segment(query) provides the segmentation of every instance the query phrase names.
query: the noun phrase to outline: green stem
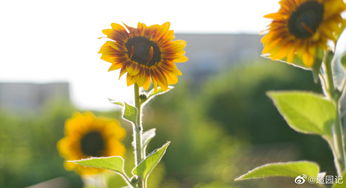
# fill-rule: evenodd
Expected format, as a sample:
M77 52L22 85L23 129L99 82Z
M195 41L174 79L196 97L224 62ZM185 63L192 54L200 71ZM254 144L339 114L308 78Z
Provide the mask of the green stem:
M137 84L135 84L134 87L134 92L135 106L137 110L137 113L136 122L133 129L134 134L135 150L135 166L139 166L138 165L144 158L144 153L142 145L142 136L143 130L141 122L142 110L141 109L140 95L139 88ZM144 188L146 187L146 183L144 178L138 177L138 188Z
M327 90L328 97L335 103L336 107L336 119L335 124L333 127L333 138L335 154L336 156L335 163L338 173L338 175L342 176L342 174L345 170L345 149L344 134L342 126L340 119L339 100L338 94L337 96L335 92L336 92L333 80L333 73L330 61L327 61L328 58L325 58L324 64L327 83L328 84L325 89Z
M121 172L117 172L117 174L121 176L130 188L133 188L133 186L131 182L131 181L126 174Z
M339 109L339 105L340 104L336 103L337 113L335 127L334 131L336 136L335 138L335 142L337 143L338 152L340 156L338 160L339 160L340 166L340 168L339 175L342 176L344 171L345 171L345 160L346 162L345 155L345 149L344 134L341 122L340 121Z

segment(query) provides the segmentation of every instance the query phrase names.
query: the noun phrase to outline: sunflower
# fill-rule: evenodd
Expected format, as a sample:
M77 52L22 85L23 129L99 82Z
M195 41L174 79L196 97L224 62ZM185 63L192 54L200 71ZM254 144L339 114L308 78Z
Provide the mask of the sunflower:
M173 41L174 37L174 31L169 29L171 23L167 22L161 25L155 25L147 26L142 23L138 23L137 29L124 24L124 26L115 23L111 24L112 28L103 30L103 33L112 41L107 41L101 48L99 52L103 55L100 58L112 64L108 71L120 69L120 74L119 79L123 74L127 73L127 85L137 84L138 86L148 90L152 82L156 90L158 86L165 90L166 90L170 84L176 84L178 81L178 76L182 74L177 67L175 63L180 63L185 62L189 59L185 55L184 49L186 45L185 40L177 40Z
M85 113L77 113L71 118L66 121L65 126L65 137L60 140L57 145L60 155L65 158L65 168L68 170L73 170L82 175L89 175L103 172L104 170L95 168L85 167L66 161L71 160L79 160L84 158L93 157L119 156L123 156L125 152L125 146L120 142L125 136L126 132L119 124L117 121L105 118L95 117L92 113L89 112Z
M345 24L341 14L345 9L345 5L343 0L280 0L280 8L278 12L263 16L272 20L271 24L269 25L267 34L261 40L264 46L263 53L273 60L282 60L299 65L306 68L311 68L314 64L315 59L319 51L326 50L328 49L328 42L332 41L335 43Z

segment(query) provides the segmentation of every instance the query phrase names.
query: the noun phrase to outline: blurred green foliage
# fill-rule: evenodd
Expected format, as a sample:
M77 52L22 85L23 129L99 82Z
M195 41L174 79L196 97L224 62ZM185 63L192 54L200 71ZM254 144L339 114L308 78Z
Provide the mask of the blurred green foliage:
M62 137L64 129L63 129L65 120L69 117L74 110L68 105L64 106L50 106L45 109L43 113L35 117L22 115L18 116L14 114L8 114L4 112L0 113L1 134L0 141L0 183L1 187L23 187L35 184L44 181L58 177L66 173L62 165L63 159L59 157L56 148L56 142ZM69 174L65 177L70 181L72 185L77 187L81 185L77 175L73 174Z
M249 141L251 145L262 147L262 146L275 147L275 145L280 148L285 147L292 147L296 152L296 158L315 161L321 164L323 170L327 170L327 172L335 175L332 154L328 147L327 143L318 136L312 135L304 135L296 132L289 128L287 124L274 106L272 102L266 94L267 91L290 90L297 90L310 91L320 93L321 89L320 83L314 83L311 72L300 69L281 63L265 61L254 65L233 70L225 74L221 74L218 78L211 80L206 86L200 100L204 103L204 115L217 122L222 125L224 130L229 134Z
M331 154L326 143L317 136L299 134L289 128L265 93L269 90L306 90L319 92L319 86L313 82L311 73L278 63L258 62L238 67L227 69L196 87L193 79L186 77L169 93L157 97L147 105L144 111L144 129L157 128L157 135L148 146L149 152L170 140L172 141L162 162L150 177L150 188L215 188L254 187L258 188L281 187L291 187L294 181L281 179L240 182L233 182L234 178L252 168L268 162L272 162L304 159L318 162L324 171L333 174L334 167ZM5 112L0 113L0 187L12 188L23 187L35 184L58 177L64 177L69 183L71 188L82 187L82 181L75 173L65 171L63 167L63 160L56 151L56 142L63 137L63 131L64 121L78 110L68 105L59 105L49 105L41 114L34 116L19 116ZM128 123L122 122L123 127L127 129L128 135L125 144L129 149L132 138L132 130ZM97 113L97 114L114 118L119 118L119 111ZM129 159L125 169L131 169L132 163L132 153L130 148L127 153ZM111 177L111 186L121 185L119 177Z

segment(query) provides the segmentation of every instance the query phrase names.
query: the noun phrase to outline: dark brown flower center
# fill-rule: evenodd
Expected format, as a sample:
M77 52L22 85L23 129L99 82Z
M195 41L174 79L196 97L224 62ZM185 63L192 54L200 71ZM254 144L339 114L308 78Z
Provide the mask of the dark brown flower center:
M290 33L299 38L306 38L310 37L315 33L319 26L322 21L323 17L324 9L323 5L315 1L307 1L299 6L291 15L288 22L288 28Z
M140 64L150 66L154 65L161 60L161 53L159 48L157 44L144 37L132 37L134 38L130 38L127 42L126 45L128 52L129 57L134 61L138 62Z
M103 138L100 132L96 131L92 131L87 133L82 137L80 142L81 148L82 153L86 155L87 156L91 156L98 157L103 156L105 148L105 143Z

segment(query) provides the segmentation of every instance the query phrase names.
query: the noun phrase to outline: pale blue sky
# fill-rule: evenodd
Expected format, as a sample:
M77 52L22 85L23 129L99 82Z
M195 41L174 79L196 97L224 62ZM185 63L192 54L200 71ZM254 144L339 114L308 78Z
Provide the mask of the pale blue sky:
M97 52L104 41L96 38L102 36L101 30L109 27L112 22L123 22L133 26L139 21L143 22L149 25L171 21L171 28L178 32L211 32L215 33L236 32L258 33L265 28L269 21L263 18L264 14L275 12L278 8L278 0L216 0L212 1L196 0L177 0L173 1L157 0L122 1L116 0L97 0L92 1L88 0L12 0L10 1L0 1L0 81L31 81L38 82L61 81L70 81L72 88L72 98L75 104L83 108L95 108L100 109L113 108L106 98L112 98L119 100L124 98L128 101L133 88L126 88L124 80L117 81L117 72L107 72L109 64L100 60L100 56Z

